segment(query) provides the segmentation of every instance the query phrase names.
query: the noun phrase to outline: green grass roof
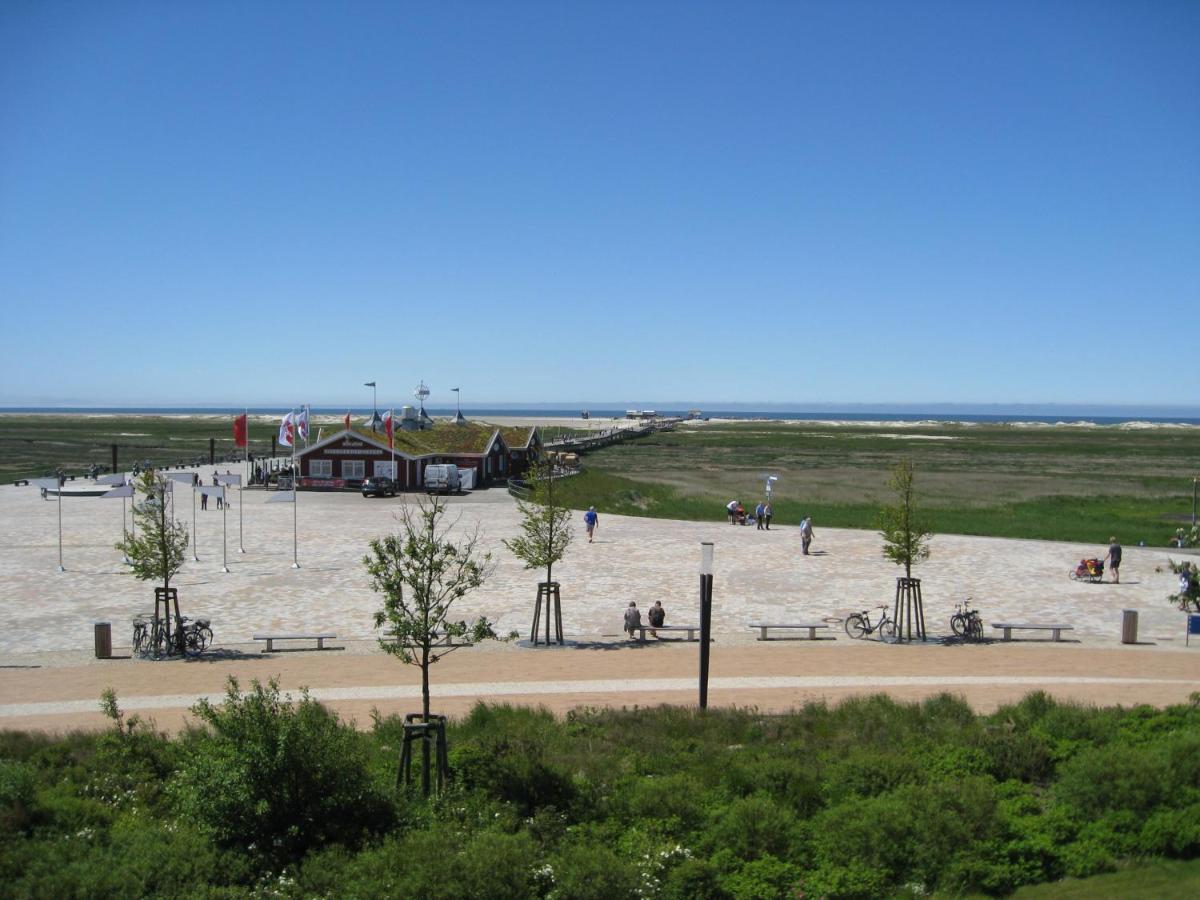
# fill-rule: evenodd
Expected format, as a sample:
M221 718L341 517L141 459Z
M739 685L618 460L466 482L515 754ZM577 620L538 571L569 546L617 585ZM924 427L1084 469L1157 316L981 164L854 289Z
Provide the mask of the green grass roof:
M404 431L397 429L394 435L394 446L397 451L412 455L468 453L484 453L496 429L492 426L470 424L457 425L440 422L423 431ZM358 435L386 445L388 439L382 429L377 432L355 424L350 430Z

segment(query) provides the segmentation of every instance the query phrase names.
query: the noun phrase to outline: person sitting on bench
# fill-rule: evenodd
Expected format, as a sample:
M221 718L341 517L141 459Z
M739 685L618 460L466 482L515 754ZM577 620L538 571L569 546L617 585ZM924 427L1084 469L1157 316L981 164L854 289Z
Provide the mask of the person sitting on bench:
M651 635L657 638L657 633L656 629L663 626L665 622L665 610L660 601L655 601L654 605L648 610L648 622L651 627L650 631Z

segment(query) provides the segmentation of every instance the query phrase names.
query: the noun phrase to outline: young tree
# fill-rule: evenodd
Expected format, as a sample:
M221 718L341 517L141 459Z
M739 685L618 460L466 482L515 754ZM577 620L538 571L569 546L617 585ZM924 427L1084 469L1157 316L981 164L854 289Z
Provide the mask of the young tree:
M173 518L168 507L169 482L154 470L146 470L136 480L136 491L144 497L140 504L135 500L132 514L136 521L137 528L135 533L126 532L123 538L116 546L131 561L133 575L143 581L161 581L164 590L169 590L172 578L182 569L189 541L186 525ZM182 649L182 630L179 626L181 615L177 595L174 609L176 624L175 643Z
M560 505L555 493L555 475L553 463L541 462L532 465L526 480L531 487L528 501L518 500L517 505L522 517L522 537L503 541L504 545L530 569L546 568L546 583L552 582L552 566L563 558L573 536L569 520L572 510Z
M490 554L478 556L478 531L470 532L460 544L449 538L450 525L441 524L446 508L445 502L435 497L401 509L399 533L372 540L364 563L371 577L373 589L384 596L384 606L375 613L375 628L384 631L379 640L381 648L407 664L418 666L422 673L422 720L428 723L430 714L429 667L455 648L439 642L440 634L462 632L462 626L450 622L448 617L453 603L482 584L490 572Z
M931 533L926 523L915 507L914 470L911 460L903 459L892 468L888 484L897 496L897 504L882 507L878 519L878 527L884 540L883 549L884 556L905 568L905 577L911 579L912 566L928 558L930 554L928 543Z

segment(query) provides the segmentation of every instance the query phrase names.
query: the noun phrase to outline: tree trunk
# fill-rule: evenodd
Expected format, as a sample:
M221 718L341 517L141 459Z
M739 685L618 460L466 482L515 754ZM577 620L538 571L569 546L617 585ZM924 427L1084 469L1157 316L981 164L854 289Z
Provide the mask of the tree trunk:
M427 644L422 649L422 660L421 664L422 684L423 722L429 722L430 712L429 664L429 649Z

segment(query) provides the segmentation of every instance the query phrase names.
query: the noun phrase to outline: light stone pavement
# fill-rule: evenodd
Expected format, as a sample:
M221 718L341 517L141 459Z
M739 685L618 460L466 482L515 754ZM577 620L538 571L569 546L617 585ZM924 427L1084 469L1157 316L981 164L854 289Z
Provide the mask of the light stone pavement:
M699 542L715 542L714 634L722 641L750 641L756 635L745 626L752 621L815 621L891 601L898 569L882 557L876 532L816 527L815 556L800 556L798 527L777 524L768 532L748 527L602 515L595 544L588 544L580 521L575 522L575 541L553 575L562 585L564 630L583 639L620 635L622 612L631 599L644 609L659 598L668 610L668 624L697 623ZM189 558L175 582L185 614L210 618L218 645L247 642L255 631L328 630L347 640L372 638L372 614L380 605L361 562L370 539L396 529L396 510L417 497L365 499L356 494L301 493L297 511L299 569L293 569L293 512L290 503L266 503L270 493L247 489L243 501L245 554L238 554L238 497L224 516L229 574L222 572L222 514L213 507L197 513L196 563ZM1090 644L1118 642L1123 608L1139 610L1141 639L1167 647L1184 643L1184 616L1166 600L1177 580L1166 566L1169 551L1126 546L1121 585L1073 582L1067 573L1083 556L1102 555L1105 548L1080 544L936 535L931 558L919 567L930 633L945 634L956 601L971 595L986 621L1074 624L1073 637ZM63 499L64 573L58 573L57 502L42 499L34 487L0 486L0 661L22 654L89 649L95 620L112 621L115 646L128 646L131 616L152 609L152 585L134 580L114 546L122 529L122 501L98 498ZM460 534L479 526L480 547L492 554L494 570L484 586L455 605L455 619L486 615L502 631L517 630L527 637L539 573L525 570L500 541L518 535L519 517L514 501L500 488L449 498L449 516ZM179 494L176 515L191 527L191 494Z

